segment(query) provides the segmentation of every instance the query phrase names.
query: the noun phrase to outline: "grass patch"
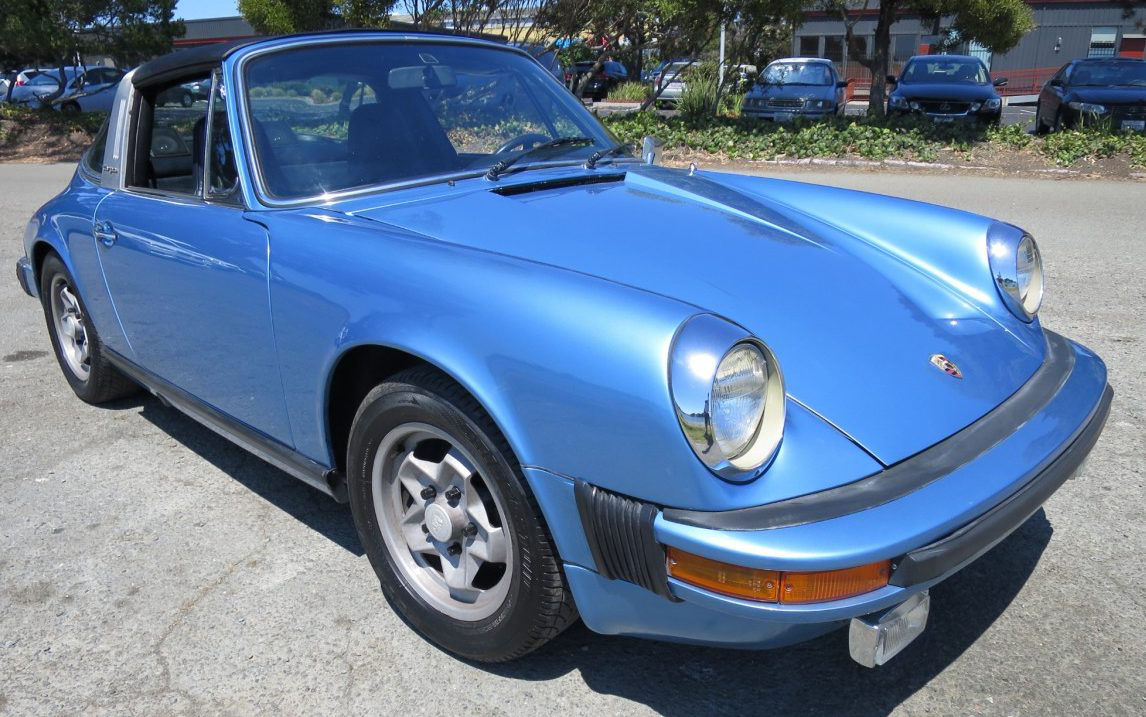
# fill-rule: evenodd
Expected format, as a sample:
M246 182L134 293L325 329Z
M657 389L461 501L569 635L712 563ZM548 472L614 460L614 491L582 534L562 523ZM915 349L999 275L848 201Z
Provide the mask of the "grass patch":
M610 101L631 102L642 102L646 100L650 91L650 87L639 82L625 82L617 86L609 93L608 98Z

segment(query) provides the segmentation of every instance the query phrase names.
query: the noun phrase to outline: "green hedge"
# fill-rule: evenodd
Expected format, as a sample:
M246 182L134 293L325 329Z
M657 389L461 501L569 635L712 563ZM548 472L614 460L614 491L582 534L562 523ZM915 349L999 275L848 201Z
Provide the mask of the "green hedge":
M1062 167L1082 160L1124 155L1133 164L1146 166L1146 134L1108 133L1092 129L1072 130L1036 138L1019 125L985 126L962 124L936 124L925 119L908 117L876 118L845 117L816 122L775 123L728 117L689 118L680 116L668 118L649 112L609 116L603 120L622 142L638 143L646 135L654 135L664 142L667 149L691 149L735 159L766 160L781 158L845 157L854 156L875 160L894 158L930 162L936 161L945 149L968 155L978 149L999 150L1033 150Z

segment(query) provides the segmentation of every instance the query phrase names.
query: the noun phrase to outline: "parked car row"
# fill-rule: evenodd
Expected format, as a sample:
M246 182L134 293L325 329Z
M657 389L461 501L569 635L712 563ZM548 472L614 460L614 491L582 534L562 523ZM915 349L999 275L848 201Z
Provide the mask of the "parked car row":
M127 72L121 69L101 66L64 67L64 91L59 93L61 81L60 68L29 68L12 75L0 84L0 100L6 98L13 104L38 107L48 104L54 109L66 113L93 112L110 112L117 85ZM190 108L196 101L207 100L210 83L205 80L175 86L156 98L159 104L177 104Z

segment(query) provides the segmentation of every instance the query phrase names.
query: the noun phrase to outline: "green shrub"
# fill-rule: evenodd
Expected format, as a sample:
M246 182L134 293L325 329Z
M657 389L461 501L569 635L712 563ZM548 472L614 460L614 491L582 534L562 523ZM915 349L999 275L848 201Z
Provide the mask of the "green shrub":
M760 122L744 118L689 115L665 118L653 113L632 113L627 115L605 117L604 122L621 142L639 142L644 135L654 135L663 141L666 149L686 149L720 155L732 159L769 160L781 158L840 157L855 156L875 160L894 158L929 162L937 160L944 149L959 152L969 159L976 150L1024 151L1029 148L1042 153L1057 164L1067 166L1084 159L1124 156L1133 164L1146 167L1146 134L1106 133L1093 130L1073 130L1052 134L1044 139L1033 137L1021 126L991 127L963 124L936 124L924 118L906 117L877 118L857 117L839 117L813 122L798 120L791 123Z
M638 82L625 82L615 87L609 94L608 99L612 101L619 101L642 102L646 99L650 91L650 87Z
M317 88L310 91L310 98L313 104L321 104L326 102L327 100L326 94L321 90Z
M717 67L711 63L703 63L687 68L684 72L684 87L677 105L682 115L687 118L697 118L715 115L716 109L719 84L719 72Z

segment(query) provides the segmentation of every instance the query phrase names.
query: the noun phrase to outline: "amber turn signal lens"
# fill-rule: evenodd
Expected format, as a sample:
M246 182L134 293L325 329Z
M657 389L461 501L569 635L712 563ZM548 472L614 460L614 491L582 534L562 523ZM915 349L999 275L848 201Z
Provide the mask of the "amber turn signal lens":
M780 602L788 604L814 603L847 598L876 590L887 585L890 574L890 561L876 563L837 571L800 573L788 572L783 573L780 594Z
M682 581L720 594L757 601L776 602L780 586L780 573L775 571L761 570L732 565L712 560L669 547L667 551L668 574Z
M820 572L782 572L737 566L709 559L674 548L667 547L667 566L669 575L683 582L724 595L756 601L791 604L815 603L847 598L876 590L887 585L890 574L890 560L843 570Z

